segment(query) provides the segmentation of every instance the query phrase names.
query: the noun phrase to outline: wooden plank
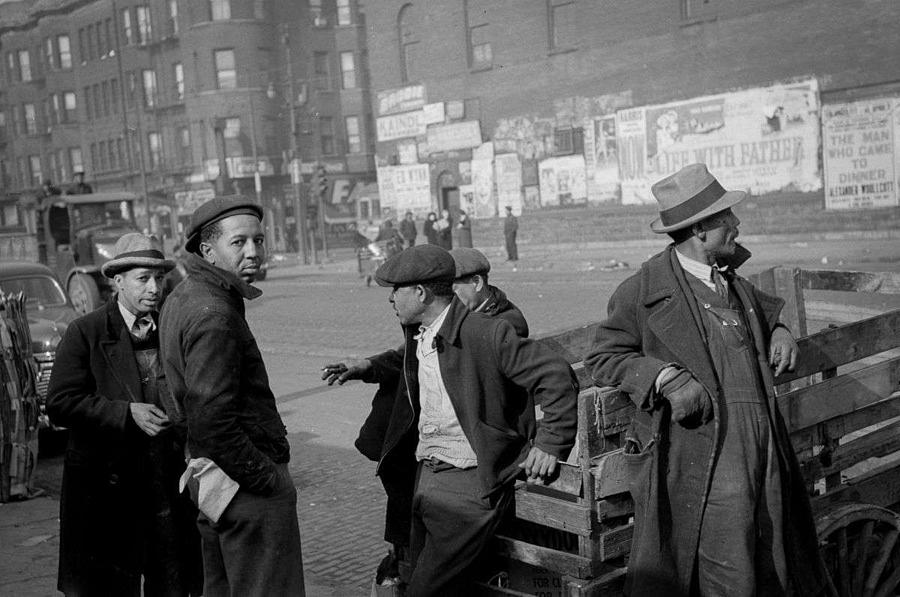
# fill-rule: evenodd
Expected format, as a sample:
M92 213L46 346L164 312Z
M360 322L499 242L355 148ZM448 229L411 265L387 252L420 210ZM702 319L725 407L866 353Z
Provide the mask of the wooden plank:
M817 321L838 324L847 324L874 317L884 314L886 310L880 309L850 305L825 301L806 301L805 306L807 321Z
M886 294L900 294L900 274L889 272L869 272L826 270L802 270L801 285L806 290L823 290L857 292L866 292Z
M591 560L577 554L572 554L497 535L493 540L494 553L502 557L516 560L563 574L580 578L588 578L592 576L595 565Z
M885 507L890 506L900 501L900 474L898 474L899 463L890 463L874 468L870 471L852 479L835 489L825 494L812 499L813 508L820 512L837 503L852 502L873 504Z
M631 546L634 528L633 522L602 533L598 536L598 548L597 555L601 561L608 561L625 555L629 553Z
M778 405L785 419L789 430L804 428L853 411L888 397L900 387L900 357L830 379L825 380L812 386L797 389L777 398Z
M799 268L777 267L773 269L776 294L785 301L781 314L781 321L791 330L795 337L803 337L807 335L807 322L803 292L800 286L801 271Z
M595 510L597 514L597 518L599 522L604 522L612 518L621 518L633 515L634 511L634 505L630 493L623 493L618 495L612 496L602 499L598 499L595 503Z
M832 450L822 454L805 458L800 461L801 469L805 479L809 481L821 478L832 474L836 474L869 458L884 456L900 450L900 420L837 446Z
M595 481L595 498L605 498L611 496L619 495L628 491L627 466L624 456L624 449L619 449L594 458L591 468L591 472Z
M517 518L527 520L542 525L581 535L590 535L593 529L591 507L582 503L570 502L538 493L518 490L515 496L516 501L515 505Z
M567 586L567 597L618 597L622 595L626 573L626 568L624 567L618 567L594 579L578 579L563 576L563 579Z
M627 430L631 423L636 407L627 394L616 389L609 388L600 395L602 420L602 434L605 436Z
M856 410L847 414L804 429L796 430L791 433L791 441L796 453L801 454L809 450L814 446L822 446L833 438L839 438L883 421L900 416L900 395L895 395L883 401Z
M559 473L557 478L549 484L544 486L558 492L572 495L574 497L581 497L583 477L581 467L564 463L559 464ZM526 491L533 486L525 485Z
M875 317L836 328L825 330L798 340L800 355L795 371L786 373L776 378L776 384L780 384L836 367L900 346L900 310L894 310Z

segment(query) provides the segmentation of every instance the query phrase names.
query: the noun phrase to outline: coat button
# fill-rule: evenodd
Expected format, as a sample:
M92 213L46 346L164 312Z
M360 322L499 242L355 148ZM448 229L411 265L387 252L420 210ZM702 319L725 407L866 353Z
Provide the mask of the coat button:
M119 476L115 473L110 475L108 480L110 485L117 485L119 482Z

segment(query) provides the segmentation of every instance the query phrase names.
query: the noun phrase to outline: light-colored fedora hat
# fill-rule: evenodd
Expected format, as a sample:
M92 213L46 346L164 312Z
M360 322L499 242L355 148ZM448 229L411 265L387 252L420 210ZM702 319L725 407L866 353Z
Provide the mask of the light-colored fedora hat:
M152 268L159 268L167 272L175 267L175 262L165 258L161 244L155 236L135 232L125 234L118 239L115 246L115 257L102 265L101 271L104 276L111 278L117 274L127 270L139 267Z
M712 174L708 170L705 164L698 163L686 166L677 172L655 183L651 189L654 196L659 204L659 217L651 223L651 230L656 233L667 233L687 227L712 215L730 208L746 198L747 193L743 191L726 191Z

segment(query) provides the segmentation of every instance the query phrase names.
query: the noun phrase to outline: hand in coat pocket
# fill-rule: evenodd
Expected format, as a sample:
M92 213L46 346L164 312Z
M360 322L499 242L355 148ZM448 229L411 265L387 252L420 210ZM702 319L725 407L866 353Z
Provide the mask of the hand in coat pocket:
M673 420L685 426L698 420L703 424L713 419L713 406L711 398L705 389L688 371L682 370L665 382L660 389L661 393L670 402Z

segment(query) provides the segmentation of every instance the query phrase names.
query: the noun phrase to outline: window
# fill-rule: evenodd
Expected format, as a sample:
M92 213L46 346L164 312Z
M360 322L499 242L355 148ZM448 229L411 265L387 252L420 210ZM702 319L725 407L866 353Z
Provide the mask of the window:
M110 80L110 84L111 106L114 114L118 114L119 110L120 103L119 84L118 79L114 78Z
M50 176L52 180L60 181L62 179L61 175L59 171L59 164L57 158L56 152L51 152L48 156L48 164L49 166L48 171Z
M123 169L127 167L125 159L124 146L123 138L120 137L115 140L116 148L117 159L119 166Z
M362 149L361 142L361 138L359 128L359 118L356 116L349 116L345 118L345 124L347 140L347 153L361 153Z
M98 156L97 149L97 144L93 142L90 146L90 150L91 162L94 171L100 171L101 169Z
M72 68L72 59L70 43L70 39L68 35L59 35L57 38L57 64L60 69L68 69Z
M59 149L57 152L57 162L59 170L57 178L60 181L68 180L70 178L69 169L67 168L66 157L66 151L63 149Z
M54 53L53 42L52 38L48 37L44 39L44 59L47 66L49 69L55 68L55 59Z
M82 64L86 63L87 59L86 47L85 38L85 32L84 28L80 28L78 33L79 49L79 57Z
M331 155L335 154L334 131L333 118L329 117L322 117L320 120L320 127L321 149L323 155Z
M182 101L184 100L184 76L182 63L175 63L173 66L174 89L177 100Z
M337 0L337 25L352 25L352 15L350 3L350 0Z
M101 92L102 98L103 112L104 116L110 116L110 101L109 82L104 80L101 84Z
M549 44L551 50L565 48L571 48L576 46L577 19L575 2L571 0L548 0L548 22Z
M232 89L236 88L236 77L234 51L230 49L226 50L218 50L214 52L214 57L216 73L217 89Z
M107 153L107 141L100 141L98 146L99 171L105 171L109 169L109 165L107 161L108 154Z
M75 147L68 149L69 155L69 161L73 172L80 171L84 171L83 161L81 148Z
M313 52L314 87L316 88L325 90L330 89L328 59L328 52Z
M230 157L239 156L243 156L243 149L240 137L241 129L241 121L239 117L230 117L225 119L223 135L224 134L226 155Z
M411 24L412 18L412 4L406 4L399 10L397 25L398 29L399 49L399 57L401 81L406 84L410 79L413 66L413 60L418 41L414 38L413 31Z
M209 0L210 4L210 16L212 21L221 20L227 20L231 18L231 13L230 0Z
M135 102L135 96L137 89L137 79L134 71L129 71L126 76L127 84L127 90L123 89L123 92L126 97L128 107L133 107Z
M492 64L492 50L490 42L488 40L488 25L479 25L469 29L469 39L470 51L469 60L470 60L469 67L474 69L490 67Z
M32 74L29 50L20 50L17 52L18 58L18 69L19 75L18 79L21 81L27 82L32 80Z
M107 151L109 168L114 171L119 165L116 158L117 158L115 148L115 140L110 139L107 144Z
M94 25L88 25L86 29L87 48L87 52L88 60L94 60L96 55L95 52L95 42Z
M98 54L98 58L103 59L107 56L109 49L106 42L107 40L103 33L103 21L96 22L96 31Z
M179 163L183 165L189 165L192 163L191 148L191 138L189 126L183 126L177 129Z
M162 164L161 155L161 142L160 133L152 132L147 134L149 161L149 167L152 169L156 169L160 168Z
M0 110L0 130L5 129L6 127L6 114L4 111Z
M554 141L555 153L558 155L565 155L583 153L584 148L583 137L583 128L576 128L569 127L565 128L554 129Z
M37 128L36 113L34 104L27 103L23 105L25 129L25 133L29 135L35 135L37 132Z
M168 28L167 33L170 35L176 35L179 33L178 14L178 4L177 0L169 0L168 5L168 21L167 26Z
M152 38L152 30L149 6L136 6L136 15L138 34L138 44L143 45L148 43Z
M123 32L126 45L133 45L135 42L134 30L132 24L131 10L128 8L121 10Z
M77 119L77 103L76 94L72 91L67 91L62 94L63 102L63 108L61 122L75 122Z
M52 125L54 121L51 103L51 99L48 97L43 100L41 105L42 107L42 123L43 125L42 132L52 132Z
M253 14L255 19L260 20L266 20L266 0L254 0L253 9Z
M318 19L322 17L322 0L309 0L309 6L310 14L314 19Z
M28 159L29 161L30 184L35 187L42 185L42 173L40 155L30 155Z
M106 56L113 56L115 47L114 43L114 39L112 35L113 29L112 22L112 18L107 18L104 22L104 26L105 44L107 49Z
M93 108L92 104L91 99L90 87L83 87L83 96L85 104L85 116L88 121L93 120Z
M340 56L342 80L342 85L343 89L352 89L357 86L356 79L356 74L354 54L353 52L341 52Z
M152 70L142 70L142 76L143 90L144 94L143 96L144 106L149 108L156 106L156 73Z
M102 101L100 85L95 83L92 87L92 97L94 116L96 118L100 118L103 116L102 109Z

